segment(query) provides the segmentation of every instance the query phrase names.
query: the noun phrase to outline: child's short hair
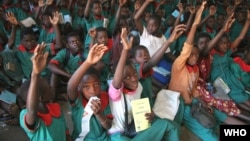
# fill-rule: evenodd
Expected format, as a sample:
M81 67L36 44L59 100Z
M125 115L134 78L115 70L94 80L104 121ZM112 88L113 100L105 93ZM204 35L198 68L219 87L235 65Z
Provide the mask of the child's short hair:
M141 45L138 45L134 47L131 49L131 57L134 58L136 57L136 52L139 50L148 50L145 46Z
M100 32L104 32L108 33L107 29L103 27L97 27L96 29L95 27L96 33Z
M212 39L210 35L206 32L202 32L198 34L196 38L196 44L200 38L208 38L210 41Z
M92 7L93 9L93 5L96 4L101 4L101 1L99 0L96 0L92 1L91 9Z
M93 67L90 67L85 73L84 75L91 75L97 77L95 78L100 78L100 74L98 70Z
M79 33L78 33L74 31L69 33L68 33L66 37L67 41L69 41L67 40L71 37L80 37Z
M155 14L151 15L151 17L150 15L149 20L154 20L160 27L161 23L161 17L159 15Z
M21 35L21 40L22 40L24 36L28 35L32 35L35 36L35 34L34 30L30 27L24 27L21 31L20 37Z

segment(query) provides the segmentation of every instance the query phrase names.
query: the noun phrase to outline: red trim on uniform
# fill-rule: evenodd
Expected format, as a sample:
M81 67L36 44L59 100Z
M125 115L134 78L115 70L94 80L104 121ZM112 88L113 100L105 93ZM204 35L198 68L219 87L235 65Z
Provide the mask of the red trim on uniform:
M109 51L110 49L111 51L112 45L113 47L113 43L112 39L108 39L107 46Z
M224 53L218 51L214 49L212 49L210 53L212 55L218 54L220 56L224 56Z
M250 65L246 64L244 60L243 61L240 57L236 57L235 59L234 57L234 62L237 63L244 72L250 72Z
M55 43L52 42L50 45L52 55L56 55L57 51L56 53L55 47Z
M59 62L59 61L52 59L51 59L49 63L57 65L61 64Z
M143 67L145 63L141 64L140 67L139 72L140 78L144 78L152 76L153 72L153 71L152 67L148 72L143 73Z
M213 33L214 31L214 29L210 28L206 26L207 27L205 27L207 32L209 33Z
M31 49L32 50L27 51L25 47L24 47L22 44L18 46L18 50L22 52L25 52L34 53L34 51L36 47L36 46Z
M196 73L199 71L198 65L192 65L194 66L188 65L186 65L187 70L188 68L189 73L193 73L191 72Z
M104 18L105 17L101 15L99 16L95 15L94 18L97 20L103 20Z
M52 121L52 117L59 118L61 115L60 105L56 103L50 103L46 104L47 107L49 112L45 114L43 113L38 112L37 114L39 118L40 117L45 124L47 126L51 125Z
M3 51L4 49L2 45L0 45L0 51Z

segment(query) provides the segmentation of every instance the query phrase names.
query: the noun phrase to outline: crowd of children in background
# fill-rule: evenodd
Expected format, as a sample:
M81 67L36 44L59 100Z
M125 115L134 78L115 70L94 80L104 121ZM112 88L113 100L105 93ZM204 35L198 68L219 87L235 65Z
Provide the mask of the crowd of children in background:
M205 128L190 112L193 104L200 102L208 108L217 121L217 125L224 124L250 124L250 0L244 0L92 0L0 0L0 120L8 124L17 124L21 126L31 140L52 140L56 141L73 140L94 140L98 141L111 140L119 141L136 140L156 140L179 141L181 132L180 127L184 126L204 141L218 141L217 128ZM128 124L133 122L133 116L131 110L131 101L142 98L149 98L151 108L155 105L157 94L161 89L166 89L180 93L178 110L173 120L160 118L152 112L145 114L145 118L151 123L151 127L138 133L132 138L125 135ZM68 100L72 114L73 132L70 134L61 109L56 100ZM93 114L89 116L85 111L86 105L91 97L99 97L91 102ZM219 87L214 83L219 81L223 84ZM229 91L225 92L228 87ZM127 111L127 115L123 113Z

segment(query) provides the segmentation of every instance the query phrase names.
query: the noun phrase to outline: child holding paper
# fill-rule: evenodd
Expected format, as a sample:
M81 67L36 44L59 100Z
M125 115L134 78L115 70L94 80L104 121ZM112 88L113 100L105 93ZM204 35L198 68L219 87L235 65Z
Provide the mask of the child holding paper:
M131 101L134 100L141 99L143 88L140 83L138 79L138 74L135 67L133 63L127 60L127 56L130 49L132 45L133 39L131 38L129 43L124 35L126 35L126 29L122 29L122 36L121 36L123 44L124 45L120 59L117 66L115 70L114 78L109 88L110 104L111 110L114 117L112 126L108 131L112 140L117 141L126 140L130 140L130 138L124 135L125 124L125 117L124 113L125 109L125 101L126 99L128 114L128 124L130 124L133 118L131 106ZM178 131L171 121L167 120L160 119L154 116L154 113L145 113L145 118L151 123L151 127L143 131L141 131L132 139L137 141L148 140L155 140L159 141L160 140L179 141Z
M108 96L106 92L102 92L101 89L100 78L97 70L92 67L95 64L101 59L107 49L107 47L102 44L99 45L95 44L90 50L87 58L79 68L77 69L69 80L67 89L68 91L68 98L71 105L72 117L73 125L74 129L72 135L74 140L87 140L106 141L110 140L107 134L106 130L111 127L112 118L109 105ZM89 114L85 111L86 105L89 101L91 97L96 97L100 98L91 101L91 108L93 111L93 115L90 115L90 118L86 120L86 116ZM82 121L87 120L84 122Z

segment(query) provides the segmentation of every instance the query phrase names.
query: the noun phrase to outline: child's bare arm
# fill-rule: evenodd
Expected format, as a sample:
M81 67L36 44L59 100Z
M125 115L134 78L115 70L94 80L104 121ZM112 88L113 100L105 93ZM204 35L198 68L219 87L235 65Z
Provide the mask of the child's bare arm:
M88 0L86 6L84 13L84 17L88 19L89 17L90 4L91 0Z
M146 0L140 8L136 13L134 17L135 24L137 29L140 33L141 35L143 31L143 24L141 22L141 17L144 11L149 4L153 1L155 0Z
M234 13L232 13L226 20L223 28L219 31L215 37L216 38L214 38L208 43L208 47L204 48L201 52L202 57L203 56L207 56L209 53L213 48L219 40L223 34L229 30L232 25L232 24L235 20L233 16L234 16Z
M213 5L209 7L209 15L204 18L200 23L198 27L201 28L208 19L216 14L217 9L216 6Z
M13 49L15 43L16 35L17 27L19 23L18 22L15 16L12 12L8 12L7 14L6 12L5 18L6 16L6 20L12 24L12 27L10 36L8 40L8 45L9 49Z
M127 58L128 54L128 52L131 48L132 46L133 38L130 39L130 42L127 41L127 32L126 28L122 28L121 39L122 39L123 47L122 53L117 66L115 71L114 78L112 82L113 87L117 89L121 88L121 87L123 72Z
M174 26L175 28L178 24L179 25L181 17L181 16L183 13L184 12L183 5L184 4L180 3L176 6L178 6L179 12L178 16L175 21Z
M190 30L193 22L196 11L195 6L190 6L189 9L190 14L189 18L187 22L186 29L186 33L189 33Z
M55 30L56 38L55 49L58 50L62 48L62 44L61 37L60 28L59 30L58 24L60 16L59 12L57 11L53 13L53 18L49 17L49 19L52 25L54 30Z
M102 44L99 45L95 44L90 50L87 59L83 63L74 73L68 82L67 90L68 94L69 100L74 101L77 97L77 93L78 87L85 73L88 69L89 68L96 63L101 59L104 53L107 49L107 47Z
M246 33L248 32L250 21L250 12L248 9L247 14L247 19L242 30L241 31L238 37L233 41L231 45L231 48L234 52L234 49L238 47L241 42L245 37Z
M171 34L171 35L167 41L163 44L161 48L157 50L157 51L152 57L143 67L143 73L147 72L159 62L165 53L168 48L171 44L172 43L177 40L186 29L186 26L182 24L177 26L176 26Z
M37 117L38 106L39 100L39 88L38 90L39 83L39 79L41 71L46 67L47 60L48 56L48 52L44 53L44 50L46 46L43 42L42 44L38 44L35 50L34 55L32 58L32 62L33 66L31 77L31 81L28 92L27 98L26 109L27 107L26 121L27 125L31 127L29 128L34 128L34 125L36 121Z

